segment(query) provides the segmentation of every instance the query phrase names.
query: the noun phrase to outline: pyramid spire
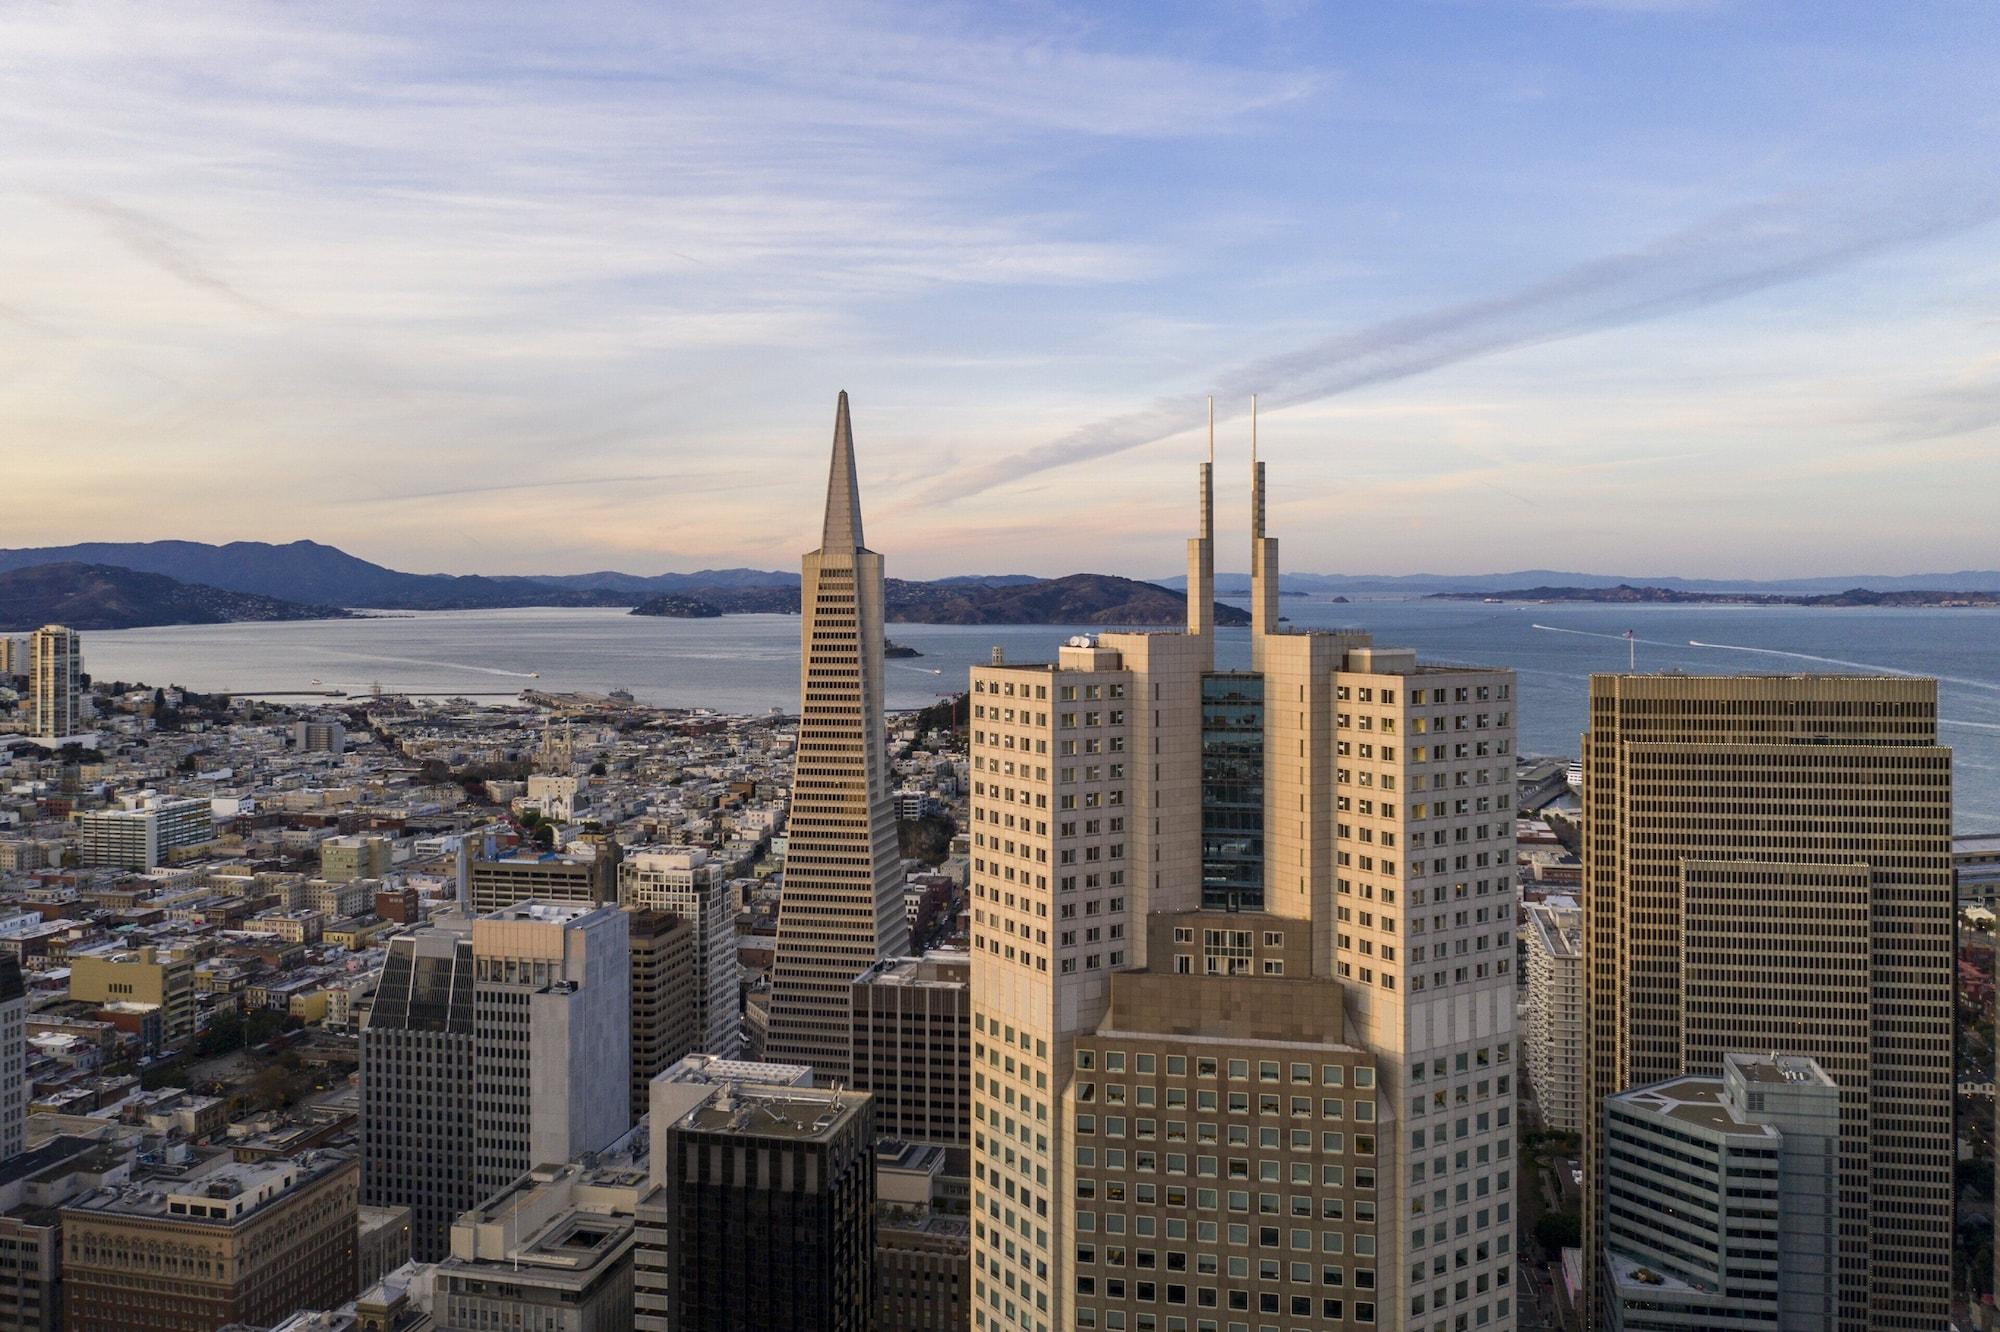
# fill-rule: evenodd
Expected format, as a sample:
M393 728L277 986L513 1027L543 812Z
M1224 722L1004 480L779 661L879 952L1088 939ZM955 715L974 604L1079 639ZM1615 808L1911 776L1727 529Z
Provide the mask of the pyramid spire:
M821 551L864 549L863 532L847 395L843 389L838 398Z

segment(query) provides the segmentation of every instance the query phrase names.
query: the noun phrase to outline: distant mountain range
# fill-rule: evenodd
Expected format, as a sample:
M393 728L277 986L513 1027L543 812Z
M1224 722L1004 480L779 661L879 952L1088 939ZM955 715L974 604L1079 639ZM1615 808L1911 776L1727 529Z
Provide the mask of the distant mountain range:
M1553 603L1785 605L1815 607L2000 607L2000 592L1917 589L1881 591L1858 587L1830 593L1790 593L1698 592L1664 587L1621 584L1610 587L1546 586L1494 592L1448 592L1429 594L1434 599Z
M0 630L20 632L54 622L85 631L160 625L345 618L353 613L333 606L307 604L175 580L165 576L108 565L67 562L0 571Z
M1624 585L1692 592L1839 593L1862 587L1874 591L1984 592L2000 587L2000 569L1897 575L1846 575L1791 579L1698 579L1669 576L1604 575L1546 570L1528 570L1504 573L1384 575L1340 575L1282 572L1282 594L1400 596L1420 597L1438 593L1480 593L1488 595L1539 587L1610 588ZM1250 575L1243 573L1217 573L1217 595L1247 596ZM1165 587L1185 588L1185 575L1153 580Z
M885 581L885 613L889 622L936 624L1077 624L1155 626L1183 623L1186 613L1185 595L1153 584L1110 575L1080 574L1045 580L1023 576L963 577L928 582L890 579ZM795 586L704 590L697 593L666 593L638 604L632 614L701 619L721 613L799 613L801 591ZM1218 625L1249 624L1247 612L1218 602L1215 611Z
M160 576L203 591L157 595L152 612L141 611L147 595L132 589L121 600L99 580L105 619L129 624L131 614L155 613L150 623L188 622L179 616L211 613L231 618L292 618L314 608L345 607L399 610L471 609L528 606L636 606L658 596L681 597L725 612L796 611L800 577L794 572L733 568L643 576L608 570L582 574L509 576L417 574L391 569L314 541L287 543L157 541L0 550L0 573L59 565L107 567ZM1023 574L974 574L921 582L890 580L890 619L921 622L1165 624L1178 620L1184 576L1149 583L1088 573L1046 580ZM1523 589L1649 587L1679 592L1790 595L1921 592L1931 594L1988 592L2000 587L2000 571L1826 577L1783 580L1729 580L1618 576L1532 570L1489 574L1345 575L1286 573L1281 582L1285 596L1427 596L1438 593L1499 594ZM1248 591L1247 573L1217 574L1218 595L1239 597ZM294 609L243 602L230 612L215 598L224 592L288 604ZM52 590L35 593L48 605ZM1232 609L1220 623L1237 623ZM14 613L29 613L25 598Z

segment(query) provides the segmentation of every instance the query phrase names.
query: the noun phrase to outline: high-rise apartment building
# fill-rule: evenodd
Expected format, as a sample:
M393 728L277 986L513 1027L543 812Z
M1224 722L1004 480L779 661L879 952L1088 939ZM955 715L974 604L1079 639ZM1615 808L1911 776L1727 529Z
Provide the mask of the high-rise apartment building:
M1606 1100L1604 1117L1606 1292L1610 1332L1675 1332L1698 1328L1765 1328L1777 1332L1820 1332L1836 1322L1839 1122L1838 1089L1815 1061L1788 1056L1753 1056L1725 1054L1721 1078L1688 1076L1621 1093Z
M821 546L802 557L801 708L765 1052L773 1060L811 1064L821 1084L848 1081L850 983L881 959L907 953L908 931L883 707L884 584L882 555L865 548L847 398L843 391L838 402Z
M1521 1053L1545 1127L1566 1132L1581 1132L1582 1065L1585 1043L1582 996L1580 910L1574 906L1529 903L1522 932L1525 949L1526 988L1522 1008Z
M652 847L627 851L618 867L618 901L629 908L670 912L688 921L693 933L697 1040L691 1048L728 1058L738 1051L741 1029L740 969L737 961L734 899L721 864L702 848Z
M206 799L167 796L148 791L122 798L117 808L78 813L79 856L84 866L149 870L167 862L177 850L199 846L215 839L212 805Z
M30 635L29 668L31 706L31 735L38 740L57 741L78 735L82 729L82 657L79 633L62 625L47 625Z
M344 753L346 748L346 728L337 720L331 717L317 717L294 722L292 728L292 742L295 749L307 753L323 752L338 755Z
M699 1035L696 980L698 974L692 922L666 911L627 909L631 971L631 1053L629 1077L631 1118L635 1121L646 1113L651 1079L697 1048Z
M1727 1052L1774 1049L1817 1061L1839 1089L1841 1140L1837 1328L1844 1332L1942 1328L1948 1323L1953 1206L1953 1098L1954 908L1950 850L1951 754L1937 743L1936 682L1902 677L1594 675L1588 729L1584 737L1584 979L1587 1020L1585 1276L1597 1320L1606 1319L1603 1104L1618 1092L1683 1076L1721 1076Z
M318 1151L296 1158L241 1164L223 1152L185 1170L142 1177L123 1187L100 1190L61 1209L67 1332L209 1332L227 1324L268 1327L300 1308L332 1308L356 1295L357 1163L349 1153Z
M25 1018L27 1005L26 992L18 957L0 950L0 1164L24 1151L27 1107Z
M474 1079L471 1092L476 1173L485 1196L504 1188L536 1165L566 1163L610 1145L629 1129L630 975L628 915L616 907L527 901L476 917L472 924L474 979Z
M876 1132L883 1138L963 1148L970 1142L970 957L961 950L934 950L920 957L885 960L855 979L852 1004L852 1087L875 1097Z
M474 1079L473 945L470 924L461 918L447 918L437 925L392 939L370 1017L359 1035L362 1157L361 1199L365 1205L411 1209L411 1254L419 1262L434 1262L446 1255L452 1221L484 1197L477 1176L470 1106Z
M1278 542L1265 534L1263 468L1252 461L1252 616L1248 670L1215 668L1212 463L1201 468L1201 533L1190 541L1186 632L1102 634L1065 644L1052 664L975 667L971 692L974 1328L1037 1331L1078 1326L1082 1209L1077 1125L1064 1114L1081 1042L1105 1036L1116 972L1159 965L1146 951L1151 917L1201 912L1245 917L1246 924L1181 923L1206 945L1210 929L1226 935L1198 964L1245 976L1268 960L1256 912L1288 922L1273 932L1340 990L1340 1026L1322 1037L1327 1065L1356 1050L1372 1061L1372 1243L1369 1304L1415 1330L1513 1327L1513 763L1512 676L1507 671L1422 665L1411 651L1376 648L1363 632L1288 633L1277 616ZM1346 1269L1349 1264L1250 1252L1214 1279L1218 1314L1152 1305L1148 1319L1232 1322L1229 1302L1308 1296L1265 1284L1266 1260ZM1263 1190L1283 1208L1319 1205L1317 1194ZM1190 1133L1223 1131L1221 1111L1184 1120ZM1257 1169L1328 1165L1273 1157ZM1252 1226L1217 1209L1208 1225Z

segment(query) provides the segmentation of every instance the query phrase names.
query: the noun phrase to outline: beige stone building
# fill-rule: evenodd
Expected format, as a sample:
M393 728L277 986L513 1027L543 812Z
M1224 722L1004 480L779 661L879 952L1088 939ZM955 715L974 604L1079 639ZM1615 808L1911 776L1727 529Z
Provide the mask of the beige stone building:
M1576 906L1528 904L1524 929L1526 983L1521 1012L1521 1050L1544 1126L1566 1132L1582 1132L1581 1098L1585 1039L1582 989L1580 911Z
M1212 604L1212 465L1202 467L1200 533L1188 543L1189 609L1185 632L1104 633L1062 646L1054 663L975 667L971 700L975 1328L1068 1329L1079 1320L1074 1130L1061 1111L1078 1047L1109 1018L1115 975L1160 963L1147 952L1149 918L1198 911L1272 916L1309 970L1261 952L1263 929L1201 958L1193 975L1318 977L1338 984L1340 1025L1321 1039L1371 1059L1376 1108L1373 1303L1411 1329L1512 1328L1514 998L1512 893L1513 679L1507 671L1423 665L1411 651L1376 648L1365 633L1288 633L1277 617L1278 544L1264 530L1263 470L1253 462L1250 669L1217 670ZM1260 1261L1236 1294L1258 1309L1271 1293ZM1146 1314L1166 1329L1191 1315L1162 1306Z
M1948 1323L1952 1252L1954 911L1950 850L1951 754L1937 742L1936 682L1900 676L1593 676L1588 731L1584 737L1584 979L1590 1038L1586 1091L1586 1279L1601 1285L1599 1106L1618 1091L1683 1075L1719 1076L1726 1052L1774 1050L1815 1060L1840 1088L1840 1330L1941 1329Z
M67 1332L209 1332L230 1322L269 1327L300 1308L332 1308L355 1296L357 1276L358 1162L346 1153L322 1151L295 1158L246 1165L218 1155L180 1174L146 1178L78 1200L61 1210Z
M854 979L882 959L907 953L908 931L883 706L884 558L865 547L847 397L839 397L821 545L802 559L801 710L764 1055L771 1060L809 1064L822 1085L849 1081L849 988Z
M175 957L152 947L125 949L109 944L70 955L68 990L70 999L100 1004L121 1002L156 1005L161 1009L164 1036L170 1043L193 1035L195 1013L193 960Z

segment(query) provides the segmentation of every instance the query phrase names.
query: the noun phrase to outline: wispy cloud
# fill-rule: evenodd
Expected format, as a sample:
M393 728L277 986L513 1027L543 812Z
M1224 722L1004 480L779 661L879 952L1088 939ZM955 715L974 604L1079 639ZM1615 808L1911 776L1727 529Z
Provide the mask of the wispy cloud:
M1480 357L1678 314L1835 270L1876 255L1970 229L2000 219L2000 186L1947 179L1891 191L1878 185L1766 200L1728 210L1642 247L1585 262L1515 291L1381 322L1230 369L1217 376L1218 418L1241 415L1252 392L1273 410L1406 379ZM924 499L935 504L975 496L1046 470L1110 456L1183 434L1197 418L1205 394L1190 393L1162 398L1143 409L1096 422L1044 446L973 467L933 484Z

